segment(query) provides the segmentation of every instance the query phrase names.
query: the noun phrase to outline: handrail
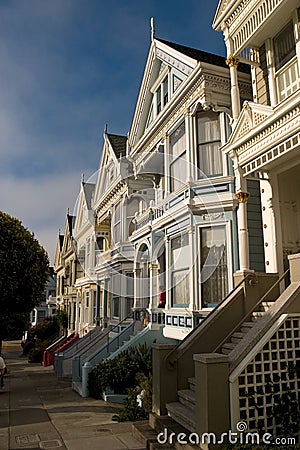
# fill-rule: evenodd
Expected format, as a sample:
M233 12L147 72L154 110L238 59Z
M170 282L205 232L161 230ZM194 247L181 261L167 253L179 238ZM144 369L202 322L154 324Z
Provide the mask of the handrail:
M228 340L233 334L234 333L240 329L242 325L251 315L256 309L267 297L273 289L285 279L290 270L291 269L287 269L285 273L271 286L268 290L256 303L240 321L232 330L231 328L230 334L226 336L218 346L214 349L213 353L217 352Z
M251 277L255 277L257 276L253 273L249 272L233 289L233 290L229 292L219 304L205 317L203 319L190 333L171 350L167 357L167 360L171 357L186 340L190 339L190 338L199 328L203 326L204 322L206 322L212 315L217 314L222 305L246 280ZM178 360L179 356L177 356L172 363L169 360L169 364L174 365L177 360Z
M109 351L109 345L110 341L109 336L110 332L112 332L122 324L122 323L130 318L133 318L133 313L131 310L131 313L130 313L117 324L112 327L107 334L107 351Z

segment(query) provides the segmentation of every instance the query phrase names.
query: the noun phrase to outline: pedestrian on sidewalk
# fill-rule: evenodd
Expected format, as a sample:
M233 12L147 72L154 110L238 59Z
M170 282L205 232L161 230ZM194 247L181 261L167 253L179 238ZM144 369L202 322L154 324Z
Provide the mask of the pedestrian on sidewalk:
M0 356L0 387L3 387L4 385L4 381L3 381L5 373L6 373L6 365L4 360L2 356Z

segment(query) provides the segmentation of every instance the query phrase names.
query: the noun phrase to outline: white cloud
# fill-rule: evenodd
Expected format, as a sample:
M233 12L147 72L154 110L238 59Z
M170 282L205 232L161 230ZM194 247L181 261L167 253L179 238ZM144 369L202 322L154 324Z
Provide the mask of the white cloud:
M67 209L73 214L74 207L80 188L80 173L76 172L69 172L71 173L47 176L42 179L21 179L10 176L1 177L0 182L0 209L21 220L24 226L34 233L36 237L44 247L48 253L52 264L53 264L55 251L59 228L64 232Z

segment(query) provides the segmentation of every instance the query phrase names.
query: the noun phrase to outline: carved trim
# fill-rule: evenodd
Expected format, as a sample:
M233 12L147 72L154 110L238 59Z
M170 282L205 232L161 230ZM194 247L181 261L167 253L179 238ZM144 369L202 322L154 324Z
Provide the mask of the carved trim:
M249 39L264 22L284 0L243 0L232 14L224 21L229 30L229 34L233 41L233 48L235 53L239 53Z
M237 193L236 192L235 196L239 202L240 203L247 203L247 201L249 197L249 192L243 192L241 191Z
M268 148L274 141L273 145L277 145L276 140L294 128L296 131L299 127L300 106L298 106L293 109L277 119L267 127L260 132L256 134L253 138L248 140L243 144L239 147L235 149L238 154L239 163L241 164L246 163L249 157L254 156L258 156L257 153L262 149Z
M162 139L165 140L169 130L172 126L182 115L183 118L184 111L192 106L196 100L200 100L200 104L205 103L206 100L205 95L211 93L211 89L230 93L230 80L229 78L206 73L202 75L187 93L177 107L173 110L171 115L167 116L164 121L158 129L154 131L152 139L148 139L146 143L137 151L139 155L136 162L138 164L144 157L141 153L147 152L151 152L152 150ZM241 92L251 93L251 85L244 82L239 82L239 85ZM216 105L211 105L212 107ZM209 88L210 92L208 92Z
M239 63L239 59L238 57L233 55L229 55L225 61L226 63L229 67L233 67L237 68Z

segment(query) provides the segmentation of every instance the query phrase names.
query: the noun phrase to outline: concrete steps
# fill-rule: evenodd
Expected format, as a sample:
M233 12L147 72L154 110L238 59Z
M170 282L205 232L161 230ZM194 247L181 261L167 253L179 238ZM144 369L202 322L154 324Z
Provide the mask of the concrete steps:
M173 450L199 450L198 446L191 444L189 438L191 432L167 415L163 416L159 416L153 413L151 413L149 417L149 421L142 421L133 423L132 430L133 437L143 445L145 449L150 450L166 449Z
M224 344L221 349L221 353L226 354L224 355L229 355L245 336L258 320L265 316L268 310L274 303L272 302L262 302L257 311L253 312L247 321L243 322L239 331L233 333L229 339L229 341Z

